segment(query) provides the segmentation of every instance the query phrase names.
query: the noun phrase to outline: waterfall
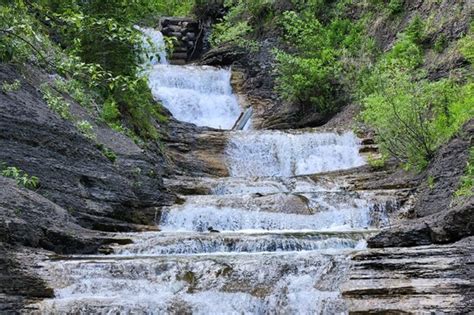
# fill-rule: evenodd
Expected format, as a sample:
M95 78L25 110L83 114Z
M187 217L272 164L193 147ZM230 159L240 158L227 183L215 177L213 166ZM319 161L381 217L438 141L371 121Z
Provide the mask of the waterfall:
M230 81L231 72L227 69L218 69L210 67L186 66L160 65L155 65L151 71L149 78L149 84L153 94L156 99L161 101L166 108L168 108L175 118L181 121L192 123L201 126L206 126L221 129L231 129L238 118L240 114L241 110L236 97L232 92Z
M155 99L161 101L177 120L219 129L231 129L240 115L241 110L236 97L233 93L230 82L231 73L230 69L220 69L202 66L175 66L166 64L166 53L164 57L160 54L161 63L159 64L151 60L152 68L149 74L149 85ZM158 47L163 51L164 47L163 37L160 32L148 29L142 29L143 33Z
M332 314L348 312L339 290L350 268L349 254L366 246L366 239L387 223L387 209L397 201L376 192L349 190L345 177L321 173L353 168L366 164L359 153L359 141L352 132L337 133L312 131L275 131L247 130L248 126L240 126L241 131L221 131L228 142L223 154L230 174L228 178L204 177L174 177L164 180L167 188L179 187L184 194L184 202L159 209L156 215L160 232L114 234L118 242L107 245L108 255L81 255L42 261L38 272L53 289L56 297L28 306L46 314ZM163 102L177 120L225 130L232 128L241 112L231 88L229 70L209 67L168 65L161 33L148 29L140 29L155 45L146 46L152 51L159 52L159 59L150 58L149 84L155 98ZM117 245L130 238L131 244Z
M143 33L143 45L145 53L146 64L151 65L164 64L164 65L168 64L167 57L166 47L164 39L162 33L152 28L143 28L138 26L134 26L137 30Z
M240 177L255 176L287 176L326 172L356 167L365 164L364 160L359 154L359 144L357 138L350 132L339 135L334 133L318 133L310 132L296 133L273 131L237 133L231 137L226 153L231 175Z

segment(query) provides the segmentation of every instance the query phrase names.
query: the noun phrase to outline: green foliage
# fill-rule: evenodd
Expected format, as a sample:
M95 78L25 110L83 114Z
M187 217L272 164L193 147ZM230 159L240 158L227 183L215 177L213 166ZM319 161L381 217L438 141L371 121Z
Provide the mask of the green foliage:
M91 93L91 92L87 90L83 83L77 80L71 80L57 79L54 84L55 88L62 93L70 95L75 101L85 108L92 109L95 102L95 98Z
M459 49L460 51L467 60L472 64L474 64L474 22L472 22L470 28L470 32L463 38L459 41Z
M369 155L368 158L368 163L371 168L375 170L379 170L385 168L387 157L386 155L381 155L383 156L379 157L373 155Z
M403 10L404 0L390 0L387 7L390 14L394 15L402 12Z
M46 85L42 85L41 90L43 94L43 97L47 104L49 108L58 114L62 118L68 120L72 120L73 118L70 112L70 105L63 97L59 95L50 87Z
M83 120L76 122L76 126L79 131L87 138L93 140L97 139L96 138L93 127L90 122L89 122L86 120Z
M193 0L156 0L154 1L150 1L150 6L151 12L164 16L176 16L180 17L189 16L194 9L195 1Z
M115 163L116 159L117 159L117 155L116 154L113 150L106 147L102 146L101 151L103 155L107 158L113 163Z
M431 190L432 189L435 187L435 179L431 174L429 177L428 175L427 182L428 186Z
M102 119L106 122L110 124L118 123L117 122L120 117L120 112L117 105L116 101L112 98L108 98L104 103L102 107L101 114Z
M419 15L416 15L412 22L410 23L403 34L403 35L407 37L407 39L411 41L415 44L421 44L425 37L425 30L426 26L422 19L421 19Z
M224 18L224 21L215 25L214 26L212 34L210 41L213 46L218 46L222 44L231 42L235 43L239 46L244 48L252 46L252 42L246 39L245 36L251 33L253 29L248 23L247 21L242 21L235 23L228 23L226 18Z
M471 147L469 153L469 158L467 162L466 168L465 175L461 177L460 184L455 194L456 197L472 197L474 194L474 147Z
M19 90L21 86L21 82L19 80L15 80L11 83L7 83L9 82L5 81L2 83L1 90L3 93L7 93L14 92Z
M14 179L17 183L17 184L29 189L34 189L38 188L40 183L39 178L35 176L31 176L22 170L16 167L8 166L7 167L4 163L0 163L0 175L6 177Z
M154 14L164 7L189 11L193 1L172 1L140 0L127 1L119 0L93 0L89 1L59 0L41 0L33 2L24 0L12 0L6 4L0 3L0 61L16 62L39 61L55 68L64 78L55 82L55 88L59 91L70 95L83 106L89 109L95 109L106 112L106 119L114 120L114 124L120 125L119 119L130 119L134 132L145 138L156 138L157 134L153 122L154 118L163 121L156 103L150 95L150 91L144 81L141 70L143 46L142 35L132 26L148 14ZM45 98L52 109L66 119L71 119L67 103L51 89L44 92ZM109 108L99 109L104 102L115 102L120 113L111 113ZM59 42L64 51L49 40L49 35L54 35L54 39ZM145 97L139 96L143 92Z
M216 46L228 43L233 43L241 47L254 50L257 48L256 42L248 38L250 34L252 34L254 30L251 19L255 17L254 13L260 8L271 1L261 0L250 2L239 0L224 0L224 6L228 9L228 13L223 18L220 22L214 25L210 39L211 45Z
M447 35L441 34L437 37L437 38L434 44L433 49L438 53L442 53L446 47L447 47L448 43L446 36Z
M28 44L28 42L36 42L35 35L38 35L35 31L35 24L27 13L27 8L23 1L18 1L14 0L7 3L4 1L0 2L0 61L5 62L10 62L14 61L19 62L25 62L31 55L31 48Z
M277 63L276 71L277 73L276 88L280 96L289 101L296 101L300 103L315 106L320 113L328 114L337 111L345 102L344 98L338 98L344 88L341 83L344 70L343 58L354 55L361 48L361 34L362 26L345 19L335 18L325 25L312 16L306 13L302 14L292 11L283 13L281 24L285 32L284 39L297 51L290 53L275 49L275 55Z
M474 101L474 82L457 82L452 79L443 79L433 83L423 78L424 74L419 68L422 62L422 50L417 43L420 33L414 30L420 27L413 27L408 34L401 34L399 40L390 51L383 55L367 76L362 77L359 91L364 109L362 113L363 119L377 131L379 141L382 151L395 157L409 168L423 169L433 156L436 149L454 135L466 121L474 116L474 109L471 105Z

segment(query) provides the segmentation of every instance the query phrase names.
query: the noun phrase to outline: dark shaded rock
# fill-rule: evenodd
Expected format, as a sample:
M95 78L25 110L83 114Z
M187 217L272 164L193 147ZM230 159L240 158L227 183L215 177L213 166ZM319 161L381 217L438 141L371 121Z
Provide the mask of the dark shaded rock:
M412 209L411 219L404 219L388 229L368 240L368 246L373 247L410 246L422 245L434 243L448 243L457 241L465 237L474 235L474 197L456 198L454 194L458 187L462 176L465 172L469 149L473 145L474 119L466 123L458 135L440 149L426 171L419 176L414 176L419 186ZM434 183L429 183L429 178L433 179Z
M53 290L46 285L43 281L39 279L24 267L21 264L15 256L14 248L7 244L0 242L0 314L19 314L24 305L36 299L50 298L53 297Z
M12 81L18 79L21 83L21 88L17 91L0 94L0 160L8 165L17 167L40 179L41 187L37 192L68 211L85 227L91 228L103 218L107 218L109 224L118 226L117 230L123 230L120 226L127 223L144 224L153 224L155 208L172 202L173 197L164 190L161 178L164 161L155 153L144 151L124 136L94 122L94 117L87 116L87 112L75 103L71 101L71 112L80 119L86 118L96 126L97 141L114 150L118 158L114 164L103 155L97 143L81 135L72 122L63 120L49 109L37 87L49 78L33 69L24 69L27 78L22 77L13 66L0 65L0 80Z
M225 161L224 152L227 142L228 133L205 127L198 127L193 124L179 122L171 120L167 128L163 131L162 140L166 147L166 155L168 159L168 174L177 175L190 175L197 176L201 175L228 176L228 170Z
M100 242L84 229L75 223L75 219L65 210L39 194L24 188L18 187L15 181L0 176L0 242L23 245L33 247L38 247L62 253L92 253L100 246Z
M460 133L447 144L441 147L425 172L418 191L417 200L414 206L417 217L422 217L443 211L449 208L453 198L453 193L457 190L460 181L460 177L464 175L469 152L469 148L473 145L474 127L474 119L473 119L465 125ZM433 183L431 186L427 178L432 178Z

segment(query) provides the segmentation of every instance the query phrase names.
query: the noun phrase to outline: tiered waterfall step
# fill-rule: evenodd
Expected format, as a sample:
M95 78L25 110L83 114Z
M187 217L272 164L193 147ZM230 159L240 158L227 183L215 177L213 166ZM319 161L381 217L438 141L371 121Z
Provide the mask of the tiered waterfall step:
M56 298L30 307L40 314L181 314L259 314L274 313L295 314L340 313L346 310L337 289L343 280L349 263L344 254L330 255L323 255L317 252L310 252L236 254L138 257L134 256L123 256L121 260L114 257L78 257L74 259L49 262L43 264L48 271L45 276L55 288Z

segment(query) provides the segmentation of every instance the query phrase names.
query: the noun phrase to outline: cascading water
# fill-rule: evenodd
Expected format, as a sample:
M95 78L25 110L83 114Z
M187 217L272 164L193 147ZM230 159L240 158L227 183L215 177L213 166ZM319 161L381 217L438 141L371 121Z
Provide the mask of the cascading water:
M219 129L231 129L239 117L242 110L239 105L236 97L232 92L230 81L231 71L227 69L220 69L203 66L179 66L169 65L163 52L164 44L163 37L159 31L145 28L139 29L153 42L160 52L160 64L155 59L151 60L152 68L149 74L149 83L153 96L163 104L173 115L178 120L195 124L199 126L206 126Z
M342 134L328 133L300 132L259 131L246 133L236 133L231 139L227 149L228 163L231 175L240 177L255 176L287 176L318 173L351 168L363 165L365 160L358 154L358 139L350 132Z
M134 243L124 246L112 245L113 254L107 255L69 257L65 260L45 261L40 272L55 290L55 298L36 304L39 313L57 314L319 314L345 313L346 309L339 290L349 268L348 253L365 247L365 239L386 223L385 205L392 201L364 192L347 191L345 183L335 177L317 178L302 175L352 168L363 165L364 161L359 154L359 140L351 133L320 133L313 131L243 131L229 133L229 140L225 153L231 178L174 178L167 181L168 186L200 187L203 195L186 196L186 202L162 209L159 221L160 232L118 234L117 239L130 238ZM149 79L154 95L168 107L177 119L202 125L230 129L240 111L231 90L229 71L209 68L155 64ZM149 37L162 42L161 36L147 30Z

